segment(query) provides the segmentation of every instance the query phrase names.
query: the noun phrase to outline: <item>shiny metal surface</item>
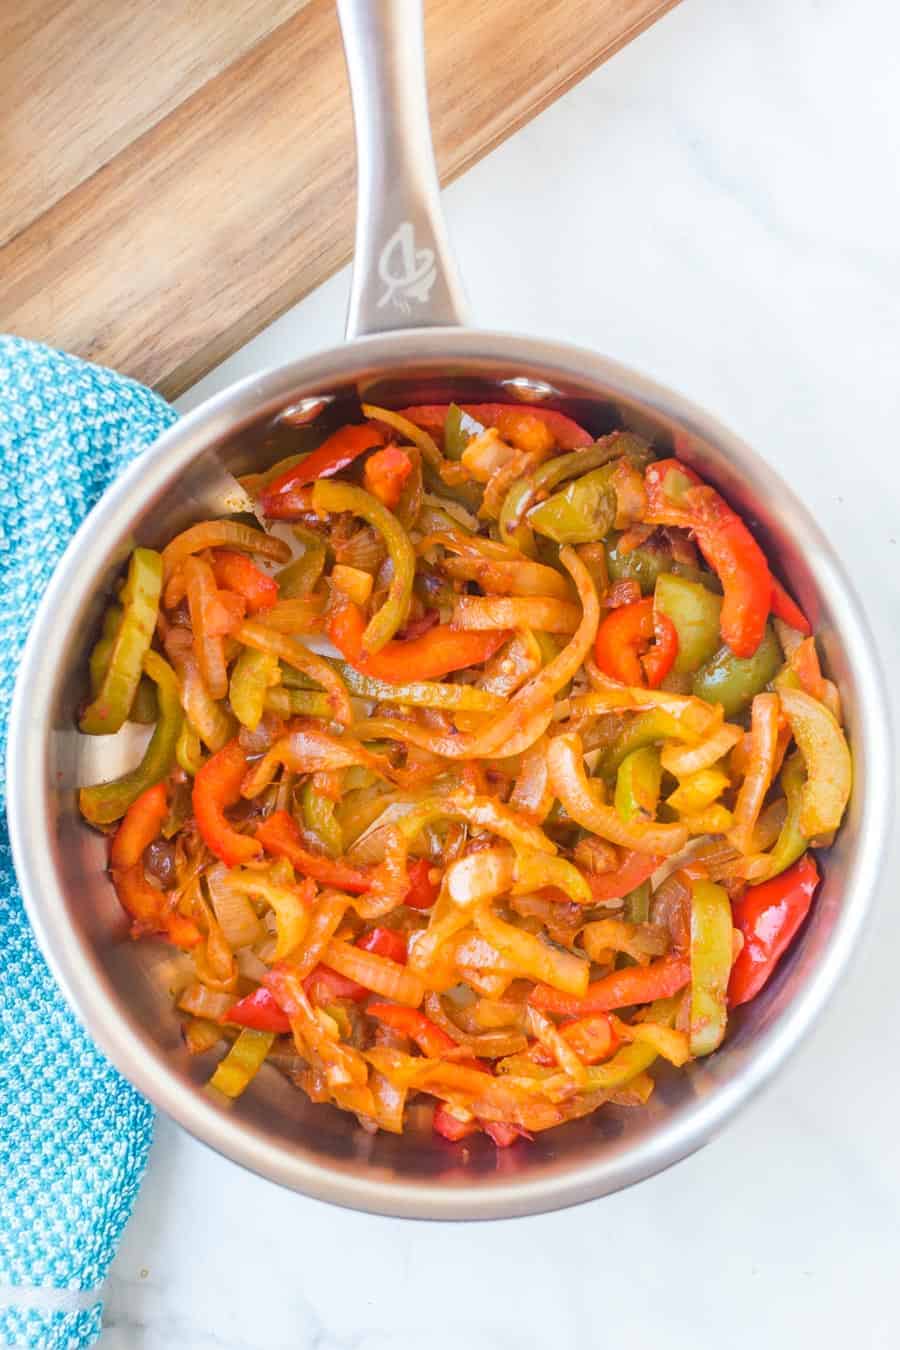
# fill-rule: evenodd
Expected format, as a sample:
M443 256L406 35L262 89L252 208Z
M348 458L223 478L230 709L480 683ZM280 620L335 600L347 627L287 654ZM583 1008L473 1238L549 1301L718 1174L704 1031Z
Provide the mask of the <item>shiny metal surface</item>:
M762 458L693 405L612 361L566 345L456 328L423 328L360 338L343 347L245 380L175 425L110 489L77 533L49 588L27 644L12 713L9 746L9 814L16 865L37 936L69 1000L98 1043L136 1086L198 1138L247 1167L309 1195L372 1212L411 1217L486 1218L535 1213L603 1195L651 1175L699 1148L764 1083L809 1031L838 982L863 925L877 877L891 812L892 764L888 714L873 643L858 602L829 543ZM608 1109L504 1153L479 1137L458 1148L434 1137L414 1108L411 1134L368 1136L346 1114L310 1103L269 1065L239 1101L225 1105L205 1092L211 1057L191 1058L184 1048L168 992L179 956L162 943L133 942L104 872L105 845L77 818L75 788L97 771L98 746L75 731L75 711L85 689L87 657L113 578L134 541L159 546L188 522L240 503L232 473L268 464L285 452L283 412L322 398L334 418L362 395L398 405L528 395L567 410L598 434L620 424L653 436L662 451L675 450L718 485L747 518L818 629L830 671L842 687L857 776L848 818L824 863L824 883L806 930L763 995L736 1016L723 1049L685 1072L659 1074L657 1092L643 1111ZM403 16L407 2L340 3L343 26L382 8ZM116 770L136 751L118 738L98 753ZM358 300L350 320L364 326L388 307Z

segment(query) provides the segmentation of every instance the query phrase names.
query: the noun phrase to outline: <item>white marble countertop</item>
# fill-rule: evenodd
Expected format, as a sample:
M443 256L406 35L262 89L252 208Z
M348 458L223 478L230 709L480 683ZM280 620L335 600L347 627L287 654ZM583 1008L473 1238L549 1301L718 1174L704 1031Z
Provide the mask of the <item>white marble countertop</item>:
M897 465L900 335L900 13L889 0L687 0L677 9L455 184L446 195L451 228L477 318L487 326L555 335L614 355L703 403L760 449L810 503L863 589L894 688L900 678L900 470ZM411 1223L343 1212L278 1189L237 1169L160 1119L148 1174L109 1281L102 1350L279 1350L539 1350L551 1346L752 1350L810 1344L821 1350L900 1346L896 1285L900 1253L900 1078L894 1033L900 929L896 858L888 866L869 940L811 1044L722 1138L668 1173L625 1193L552 1216L475 1226ZM186 405L245 373L340 340L348 280L342 272L204 381Z

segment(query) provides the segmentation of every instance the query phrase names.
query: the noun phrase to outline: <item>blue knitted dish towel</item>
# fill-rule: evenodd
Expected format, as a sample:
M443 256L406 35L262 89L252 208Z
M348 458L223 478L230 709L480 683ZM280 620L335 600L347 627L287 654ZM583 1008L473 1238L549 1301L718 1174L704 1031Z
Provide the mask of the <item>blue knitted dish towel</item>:
M0 1344L60 1350L90 1345L101 1332L101 1287L131 1208L144 1170L152 1132L152 1109L109 1065L71 1013L41 955L28 924L14 874L4 812L0 829ZM72 533L113 478L176 417L172 409L148 390L109 371L21 339L0 337L0 811L5 807L6 729L19 654L41 595Z

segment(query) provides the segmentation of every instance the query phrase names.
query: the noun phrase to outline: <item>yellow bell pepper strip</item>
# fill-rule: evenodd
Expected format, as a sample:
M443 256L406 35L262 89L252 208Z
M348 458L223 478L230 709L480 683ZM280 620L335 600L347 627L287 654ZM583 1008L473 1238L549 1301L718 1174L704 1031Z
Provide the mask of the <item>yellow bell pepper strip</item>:
M587 880L574 864L562 858L542 853L531 852L517 856L514 861L512 882L510 893L514 895L531 894L545 887L555 887L576 904L589 905L593 903L592 893Z
M607 464L572 481L566 487L530 509L527 514L528 526L540 534L561 544L582 544L604 540L616 521L617 499L612 480L614 464Z
M662 769L658 750L650 745L632 752L624 759L618 770L614 799L615 808L624 821L655 819L660 795Z
M471 685L443 683L424 681L397 685L358 671L348 663L337 663L337 667L351 694L362 698L414 707L440 708L451 712L456 711L495 713L506 707L506 699Z
M590 963L569 952L550 946L537 937L500 919L491 909L491 901L477 905L474 915L475 928L522 976L541 981L564 994L579 998L583 997L588 987Z
M178 680L168 663L152 649L144 654L143 668L156 685L158 693L159 719L141 760L136 768L115 780L83 788L79 791L79 805L84 818L94 825L109 824L123 816L130 805L147 789L165 778L174 764L176 747L182 724L182 713Z
M807 854L801 860L777 877L748 888L734 906L734 924L743 935L744 944L732 968L728 986L728 1005L732 1008L752 1000L768 981L807 915L819 880L819 874L813 855Z
M733 953L731 905L725 888L709 881L694 879L692 884L690 943L691 998L689 1043L692 1056L704 1056L715 1050L724 1038L727 1019L727 993Z
M177 536L167 545L162 554L164 582L168 582L173 572L188 556L209 549L223 548L256 554L281 563L289 561L291 553L289 546L282 540L238 521L205 521L191 527Z
M260 1069L271 1049L275 1039L275 1033L244 1028L240 1033L207 1084L233 1099L241 1095Z
M807 780L802 789L802 801L798 824L804 835L811 839L831 832L840 825L850 794L852 775L852 761L847 741L837 721L827 708L802 690L781 689L778 696L806 766Z
M309 510L308 487L316 481L325 479L347 467L363 454L384 445L385 436L378 428L368 424L343 426L326 439L317 449L265 486L259 498L260 507L266 517L291 521Z
M723 770L715 768L706 768L682 777L678 788L667 797L667 804L683 816L702 811L713 804L731 784L731 779Z
M324 658L289 636L272 631L257 623L248 621L242 624L236 635L239 642L258 651L269 652L311 679L325 691L333 719L347 726L353 722L353 713L349 695L345 685L331 664Z
M783 872L801 857L808 845L808 840L800 828L800 817L803 805L803 790L806 780L806 772L802 755L799 751L786 760L780 776L780 781L787 803L787 814L774 846L768 856L768 872L767 879L771 879Z
M692 683L692 691L696 697L721 705L726 718L737 716L749 707L754 696L762 691L775 676L782 662L781 648L771 625L767 625L762 638L754 653L748 659L738 658L726 644L695 673Z
M498 526L501 541L520 550L529 556L533 556L536 547L532 530L524 522L527 511L540 499L549 494L550 490L566 480L599 468L624 454L646 454L646 443L628 433L615 432L591 446L551 460L543 464L513 486L507 494L500 512Z
M304 546L304 553L276 574L275 578L278 588L278 594L281 599L300 598L308 595L319 581L325 566L327 551L323 538L316 531L294 524L291 529Z
M126 582L121 594L122 620L115 637L100 687L95 697L82 714L78 727L84 733L94 735L112 734L119 730L127 718L141 678L143 658L148 651L155 631L163 578L162 555L152 550L136 547L131 557Z
M278 657L270 652L263 652L247 647L243 647L232 669L229 685L229 701L232 709L241 723L251 731L256 729L262 717L267 691L280 683L280 665Z
M374 585L374 579L371 573L357 568L337 563L332 570L330 579L333 588L341 593L354 603L360 606L365 606L371 596Z
M597 965L609 962L613 953L623 952L639 965L648 965L651 958L665 955L669 946L669 935L662 926L608 918L587 923L582 930L581 939L585 952Z
M665 571L657 577L654 592L654 611L665 615L674 626L678 639L677 652L672 670L680 674L693 673L714 655L720 645L719 630L722 599L702 584Z
M231 866L257 858L261 851L261 845L254 837L240 833L232 827L225 815L225 809L236 804L241 798L241 785L248 768L247 756L236 738L231 741L207 761L195 778L192 797L195 817L198 829L207 847L222 861Z
M687 829L690 835L720 834L727 835L734 825L735 821L733 813L720 803L714 803L695 812L681 814L679 820Z
M742 727L732 724L724 724L708 737L696 745L665 745L661 752L661 761L664 769L679 779L686 779L714 765L727 754L743 736Z
M331 858L339 858L344 851L342 830L334 812L334 803L317 791L310 779L304 784L301 794L301 802L304 825L321 845L326 855Z
M584 994L580 997L565 994L544 984L538 984L530 994L528 1001L535 1006L557 1015L577 1018L667 998L679 992L688 984L691 977L690 963L686 955L673 953L645 966L632 966L613 971L588 985Z
M763 638L771 605L773 581L765 556L742 520L715 490L678 459L670 459L649 465L644 476L649 503L645 518L647 523L687 528L693 534L705 559L721 580L724 593L720 622L721 638L737 657L745 659L753 655Z
M369 622L363 634L363 651L369 655L377 654L395 635L408 620L415 568L415 554L409 537L392 513L372 495L353 485L329 480L320 480L314 485L312 498L314 510L323 513L350 512L368 522L382 536L393 566L393 573L385 602Z
M604 803L601 796L602 784L597 780L589 780L584 765L584 753L581 738L575 733L566 733L552 738L548 750L548 767L554 792L571 818L584 828L615 844L641 853L670 855L678 852L687 842L687 831L681 824L663 824L650 821L623 820L615 808Z
M751 711L750 756L734 809L734 824L729 833L729 840L736 849L745 854L751 852L755 826L776 770L776 760L779 738L779 696L775 693L765 693L754 696Z
M411 679L418 681L432 680L454 671L481 664L492 656L508 640L509 632L461 632L447 625L433 627L417 638L390 641L376 653L368 654L364 649L365 618L360 608L345 600L332 608L328 621L328 636L348 663L364 675L396 685L404 685Z

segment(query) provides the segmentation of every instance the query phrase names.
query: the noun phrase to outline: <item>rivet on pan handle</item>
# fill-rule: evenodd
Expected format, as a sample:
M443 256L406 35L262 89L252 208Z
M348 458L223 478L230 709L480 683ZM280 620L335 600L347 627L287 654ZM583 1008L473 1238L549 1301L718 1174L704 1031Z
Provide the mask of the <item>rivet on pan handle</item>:
M398 329L466 323L466 304L443 219L428 113L421 0L337 0L354 113L358 176L356 243L346 334L348 338Z

